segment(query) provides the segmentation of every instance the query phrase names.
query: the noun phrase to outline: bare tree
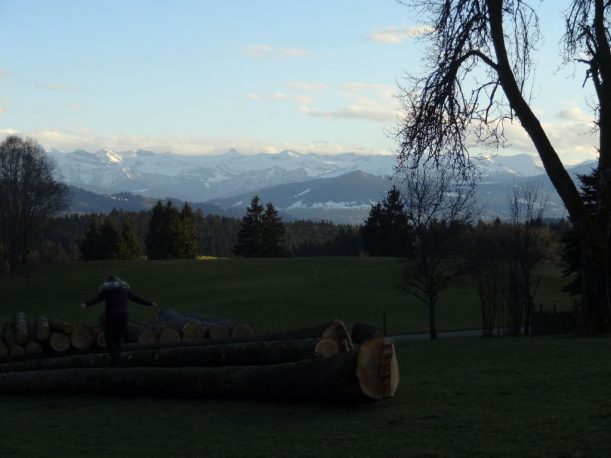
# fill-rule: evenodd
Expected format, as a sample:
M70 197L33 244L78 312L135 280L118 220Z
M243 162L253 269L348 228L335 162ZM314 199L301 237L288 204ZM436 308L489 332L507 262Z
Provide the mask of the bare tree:
M472 215L473 182L453 174L450 168L441 167L437 168L422 165L408 169L403 192L407 216L414 238L410 256L404 260L402 271L402 284L404 289L427 305L429 314L429 333L431 339L437 339L436 318L436 309L441 291L447 288L454 279L463 272L461 245L461 236L467 224L471 221Z
M611 55L609 26L611 13L611 2L607 0L573 0L565 15L564 62L577 61L586 66L586 80L593 84L596 95L594 115L599 137L600 203L594 218L589 214L577 189L563 165L545 130L532 108L527 90L533 67L532 55L540 35L538 18L535 10L524 0L407 0L401 2L414 8L430 24L428 69L424 77L414 79L404 92L404 103L407 116L398 132L400 161L413 160L437 161L446 153L451 154L455 168L466 171L471 167L468 144L473 139L479 143L490 143L497 146L504 141L504 121L517 118L531 139L554 186L564 203L578 234L582 256L583 287L582 300L590 333L611 331L611 307L608 284L611 195Z
M54 166L42 147L33 140L10 135L0 146L0 238L2 246L2 253L11 271L21 271L27 264L30 253L41 241L42 231L51 217L66 206L67 187L56 181L53 175Z

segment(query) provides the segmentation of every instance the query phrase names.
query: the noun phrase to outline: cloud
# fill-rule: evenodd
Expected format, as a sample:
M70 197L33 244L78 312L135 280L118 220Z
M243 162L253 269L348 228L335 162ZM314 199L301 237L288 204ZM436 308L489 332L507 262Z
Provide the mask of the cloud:
M0 69L0 78L6 76L7 73L5 69L1 68Z
M300 107L300 111L310 116L334 119L353 119L380 122L389 122L397 120L397 112L391 107L381 106L366 99L359 101L359 102L332 110L325 110L304 106Z
M558 112L556 116L560 119L564 121L572 122L577 123L592 123L594 119L592 115L587 113L580 108L576 106L572 106Z
M367 37L368 40L377 43L394 44L392 45L400 44L406 40L420 37L431 33L435 30L431 26L425 25L416 25L418 26L404 27L391 27L371 32Z
M257 60L268 59L276 59L280 60L293 57L302 57L308 54L308 50L301 48L275 48L266 44L262 44L258 45L246 45L241 47L242 53L248 58Z
M267 142L242 138L229 138L223 139L204 137L174 136L154 137L124 134L106 135L98 135L93 129L80 129L21 131L10 129L0 129L0 136L19 135L33 138L43 146L56 148L68 152L77 149L82 149L93 152L106 147L118 151L141 149L160 153L169 152L188 155L200 155L224 153L232 148L247 154L260 152L271 153L277 153L288 149L303 152L309 152L325 154L335 154L348 151L366 154L388 154L388 149L366 149L357 144L342 144L319 140L306 143L284 142Z
M74 87L68 85L62 84L53 83L50 83L46 84L36 85L36 88L41 90L58 91L69 91L74 90Z
M329 86L327 84L318 82L290 82L285 85L292 89L297 91L314 92L318 92L326 90Z
M309 104L312 102L312 98L308 96L299 94L289 94L282 92L276 92L272 93L249 93L245 94L245 97L251 100L257 101L270 100L284 100L295 101L299 103L305 104Z

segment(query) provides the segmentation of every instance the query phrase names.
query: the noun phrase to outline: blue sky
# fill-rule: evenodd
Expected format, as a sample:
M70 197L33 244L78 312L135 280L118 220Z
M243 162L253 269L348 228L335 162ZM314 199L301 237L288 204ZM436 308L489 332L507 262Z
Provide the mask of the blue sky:
M408 8L392 0L308 0L158 1L2 0L0 8L0 102L0 132L34 136L42 145L64 149L144 149L192 154L219 153L233 147L245 152L265 151L275 152L288 148L304 152L342 152L392 153L396 147L391 135L398 115L397 84L407 72L419 73L424 45L414 38L423 25ZM534 86L535 106L559 151L568 163L594 157L589 110L584 100L589 92L581 88L583 69L566 68L557 73L561 27L560 14L567 1L545 1L540 8L545 39L541 47L540 64ZM513 147L504 153L534 152L519 126L509 127Z

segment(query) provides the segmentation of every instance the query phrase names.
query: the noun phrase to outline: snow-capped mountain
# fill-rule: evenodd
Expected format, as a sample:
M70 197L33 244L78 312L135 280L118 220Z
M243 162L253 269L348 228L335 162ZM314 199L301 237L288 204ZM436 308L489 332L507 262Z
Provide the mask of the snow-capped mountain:
M242 154L233 149L221 155L189 156L170 153L158 154L141 150L118 152L104 149L94 153L81 150L65 153L55 150L48 151L56 162L59 176L64 182L90 191L106 193L131 192L153 197L172 197L193 201L201 201L232 196L266 187L305 181L313 179L337 177L352 172L360 171L370 175L385 177L393 174L397 159L392 155L364 155L352 153L329 155L296 152L287 150L277 154ZM529 176L538 174L543 171L533 156L524 154L510 157L483 157L477 162L483 176Z

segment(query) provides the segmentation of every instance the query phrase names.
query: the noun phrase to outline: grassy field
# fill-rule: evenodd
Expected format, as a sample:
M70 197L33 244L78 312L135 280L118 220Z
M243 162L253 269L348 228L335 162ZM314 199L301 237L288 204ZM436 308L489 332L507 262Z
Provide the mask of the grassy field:
M87 396L2 397L0 402L3 425L0 429L0 453L4 456L105 456L336 457L463 457L485 456L508 457L611 457L611 364L611 339L531 338L505 338L495 339L463 338L397 344L402 379L395 398L381 403L357 406L197 400L96 398Z
M186 261L87 262L52 265L35 272L28 278L0 276L1 320L9 319L15 310L22 310L32 317L39 314L61 318L70 321L95 323L103 309L102 305L83 311L77 306L80 302L95 295L98 286L107 275L114 273L127 280L137 294L155 301L161 306L225 316L251 323L260 332L316 325L337 317L349 324L362 321L382 326L382 316L386 312L389 334L427 331L427 308L398 287L397 260L390 258L362 258L225 259L220 260ZM463 283L456 285L442 295L438 310L438 329L443 330L477 328L480 324L478 299L471 285ZM549 307L553 305L566 306L571 300L559 291L564 283L558 268L549 266L542 270L543 280L537 300ZM130 314L137 318L153 318L156 311L133 304Z
M611 456L611 339L555 338L470 338L397 343L401 381L395 398L384 402L359 406L182 399L131 399L84 396L5 396L0 398L0 456L169 456L352 457L521 456L570 457ZM331 318L380 324L385 311L391 334L426 330L426 308L396 287L396 260L380 258L304 258L273 260L219 260L163 262L94 262L48 266L26 278L0 276L1 320L9 319L14 310L60 317L70 321L95 322L103 307L82 311L77 304L92 295L105 276L113 272L129 281L135 292L168 307L228 316L251 322L260 332L318 324ZM440 301L439 329L456 329L479 326L477 297L467 283L454 286ZM563 282L556 267L546 267L539 300L549 307L570 302L560 291ZM153 319L155 310L133 305L132 316Z

